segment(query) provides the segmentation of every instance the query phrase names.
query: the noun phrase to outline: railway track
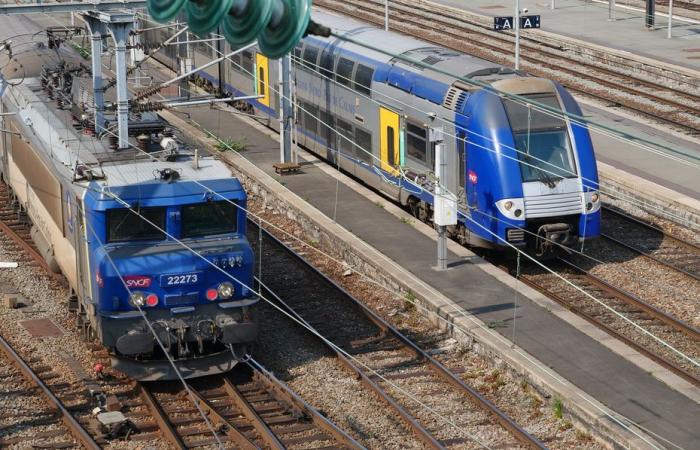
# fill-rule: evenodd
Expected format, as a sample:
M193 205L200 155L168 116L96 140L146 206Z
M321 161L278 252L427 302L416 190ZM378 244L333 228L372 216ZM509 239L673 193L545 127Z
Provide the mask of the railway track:
M660 83L649 77L640 76L632 67L622 67L618 64L612 65L604 61L592 60L589 56L581 55L559 42L551 43L542 38L529 37L521 41L523 68L532 74L558 80L570 89L619 105L664 123L675 125L690 134L700 134L700 97L696 80L689 86L685 80L678 86ZM511 65L513 39L511 35L493 31L483 18L479 20L472 14L442 6L435 8L428 2L412 0L393 0L390 4L390 28L419 38L501 64ZM376 24L384 24L384 3L374 0L317 0L315 5Z
M650 337L645 335L605 307L600 305L578 290L573 288L554 275L543 271L538 267L530 267L523 270L519 279L608 333L696 386L700 386L700 368ZM606 282L564 258L561 258L549 265L551 269L605 304L609 308L623 315L651 333L661 338L680 351L697 361L700 356L700 331L638 298Z
M304 260L294 246L288 246L263 230L261 254L265 261L262 271L261 289L265 296L274 300L291 315L336 345L323 342L340 363L394 412L424 445L431 448L469 447L474 445L473 437L483 440L486 445L513 448L544 448L543 444L529 434L492 403L464 382L457 373L447 369L411 341ZM448 418L458 429L451 427L435 415ZM257 227L251 223L251 236L257 232ZM257 239L250 239L254 246ZM421 389L411 388L419 384Z
M50 268L33 243L31 236L31 226L25 214L16 208L16 203L10 190L5 183L0 182L0 230L3 241L3 247L11 251L16 251L19 257L18 264L25 264L40 266L48 276L59 282L64 282L63 277L53 272Z
M217 438L227 448L246 449L268 448L273 449L359 449L364 448L312 408L283 384L266 372L252 359L246 364L242 364L230 374L188 381L188 388L216 430L217 437L212 434L187 392L179 382L152 382L139 384L141 398L164 438L176 449L188 449L218 445Z
M643 256L695 280L700 282L700 245L684 240L648 223L616 210L605 208L604 212L605 218L605 231L600 235L604 238L635 253Z
M17 405L8 405L2 414L3 423L9 425L0 427L0 448L12 447L21 448L83 448L97 450L101 448L62 402L42 380L41 376L30 367L5 339L0 336L0 353L4 361L0 370L0 379L4 387L0 389L0 396L17 401ZM51 368L44 368L44 377ZM47 407L41 403L48 403Z

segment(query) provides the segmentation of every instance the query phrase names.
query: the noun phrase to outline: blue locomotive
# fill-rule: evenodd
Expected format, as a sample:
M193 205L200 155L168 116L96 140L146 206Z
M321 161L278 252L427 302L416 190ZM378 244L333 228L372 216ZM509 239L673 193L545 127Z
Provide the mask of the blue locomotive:
M339 39L308 36L295 48L293 75L296 91L299 143L408 207L419 220L431 221L433 210L435 140L430 139L434 130L442 130L449 172L441 182L458 198L459 224L448 229L452 237L467 245L501 248L511 245L533 249L539 255L600 235L600 200L595 156L587 127L532 106L413 64ZM342 16L315 10L312 19L361 42L380 43L383 50L492 86L493 90L514 94L555 109L582 115L573 97L558 82L529 76L493 63L392 32L381 30ZM274 88L279 66L254 49L234 56L232 63L198 72L200 82L236 94L255 92L263 97L250 103L257 110L276 118L279 95ZM181 57L194 57L194 65L202 65L214 56L213 47L201 41L183 56L172 50L156 57L176 71ZM172 31L154 30L145 35L150 43L162 42Z
M59 109L50 99L68 94L44 79L29 78L9 89L3 98L4 109L13 114L3 116L3 127L13 132L4 135L0 147L2 180L12 188L13 195L32 223L32 235L37 246L51 266L65 275L71 288L78 321L89 339L95 339L110 351L114 367L140 380L173 379L176 375L168 359L172 359L186 378L230 370L258 336L254 312L258 297L248 289L253 285L254 254L246 237L246 192L222 161L185 151L157 117L145 117L131 125L143 148L116 150L94 136L89 123L80 123L67 107L67 96ZM84 112L91 107L76 100L72 107ZM154 332L164 347L157 344ZM148 323L143 318L139 309L145 313Z

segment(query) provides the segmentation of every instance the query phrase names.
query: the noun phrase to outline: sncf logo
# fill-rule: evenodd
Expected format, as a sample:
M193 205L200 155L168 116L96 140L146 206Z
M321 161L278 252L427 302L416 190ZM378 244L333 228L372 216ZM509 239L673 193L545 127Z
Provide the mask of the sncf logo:
M128 275L123 277L126 284L128 288L147 288L151 286L152 279L148 276L136 275Z
M470 169L468 173L468 178L469 180L472 184L476 184L478 180L478 177L476 173L471 170Z

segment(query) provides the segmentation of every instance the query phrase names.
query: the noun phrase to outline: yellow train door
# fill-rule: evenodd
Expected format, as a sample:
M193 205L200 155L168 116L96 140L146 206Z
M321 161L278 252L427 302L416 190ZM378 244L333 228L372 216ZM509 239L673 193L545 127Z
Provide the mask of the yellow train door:
M267 57L259 53L256 53L255 78L256 83L255 88L256 95L262 95L257 101L266 106L270 106L269 72L269 62Z
M398 174L396 167L400 165L399 124L399 114L380 106L380 115L379 119L380 127L380 150L381 168L393 174Z

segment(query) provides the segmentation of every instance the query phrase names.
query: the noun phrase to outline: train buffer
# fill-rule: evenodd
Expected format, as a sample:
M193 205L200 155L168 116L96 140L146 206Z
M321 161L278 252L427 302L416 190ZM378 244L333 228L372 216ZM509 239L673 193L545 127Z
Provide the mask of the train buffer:
M282 174L296 173L301 169L301 165L297 163L293 163L277 163L273 165L276 173L281 175Z

